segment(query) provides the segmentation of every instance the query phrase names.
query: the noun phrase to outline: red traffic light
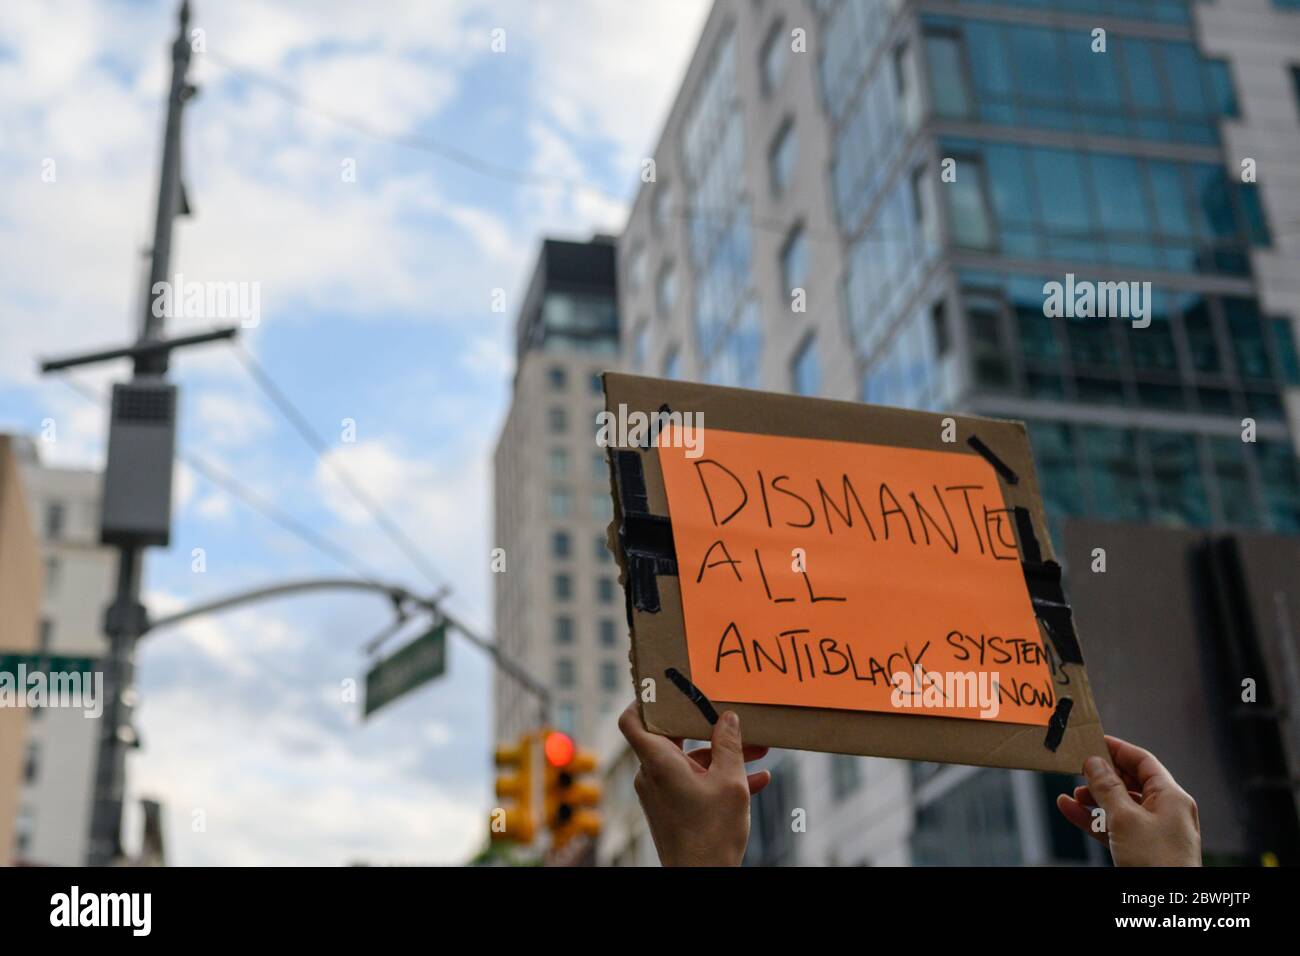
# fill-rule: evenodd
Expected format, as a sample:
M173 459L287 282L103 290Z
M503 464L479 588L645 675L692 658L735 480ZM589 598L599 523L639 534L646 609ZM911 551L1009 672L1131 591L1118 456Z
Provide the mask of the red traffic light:
M576 749L573 739L563 732L554 731L547 734L544 741L544 753L547 760L550 765L557 768L564 768L572 762Z

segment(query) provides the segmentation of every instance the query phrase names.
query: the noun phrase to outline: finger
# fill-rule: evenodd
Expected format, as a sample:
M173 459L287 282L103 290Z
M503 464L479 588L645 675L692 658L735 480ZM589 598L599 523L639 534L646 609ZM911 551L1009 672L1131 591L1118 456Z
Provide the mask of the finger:
M1108 836L1103 832L1098 832L1093 829L1093 815L1089 807L1065 794L1059 794L1056 802L1058 808L1066 820L1104 846L1109 846Z
M766 770L761 770L747 775L747 780L750 796L755 795L762 791L771 781L772 777L770 771Z
M701 768L707 769L710 765L712 757L712 746L705 746L687 752L687 756L696 762ZM743 749L744 762L748 763L761 759L768 754L769 747L745 745Z
M1077 786L1074 791L1073 795L1073 799L1087 806L1094 807L1098 805L1086 786ZM1142 798L1141 794L1131 789L1129 791L1130 796L1136 802L1140 802Z
M710 774L734 775L738 777L745 774L739 716L733 711L725 711L713 727Z
M1177 788L1178 784L1169 772L1152 753L1138 746L1115 737L1107 736L1106 741L1117 768L1131 777L1130 788L1138 790L1144 795Z
M642 721L638 704L635 700L619 717L617 725L644 766L648 763L661 764L681 756L681 751L669 738L649 732Z
M1098 756L1090 756L1085 762L1083 770L1088 783L1088 788L1096 802L1100 806L1109 814L1134 805L1127 788L1114 767L1104 759Z

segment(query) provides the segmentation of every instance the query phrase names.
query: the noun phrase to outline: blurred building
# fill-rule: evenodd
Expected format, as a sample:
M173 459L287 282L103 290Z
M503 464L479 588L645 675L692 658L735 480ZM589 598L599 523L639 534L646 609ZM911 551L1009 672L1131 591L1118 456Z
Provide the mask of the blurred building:
M99 544L100 475L98 471L52 467L40 463L35 444L27 443L21 468L44 563L45 585L41 610L39 646L41 653L74 658L102 658L108 644L103 632L103 616L113 597L116 578L116 553ZM28 763L22 798L25 825L18 849L21 860L42 864L77 866L85 864L99 729L98 719L87 719L79 708L51 708L33 711L28 730Z
M504 570L495 574L495 632L504 651L552 689L554 723L591 749L599 724L610 722L628 698L626 627L622 593L605 535L613 512L604 451L595 444L595 415L605 407L599 373L617 364L618 334L614 240L597 237L588 243L545 239L517 319L517 363L512 400L494 458L495 506L494 546L503 550ZM495 739L507 741L539 724L538 701L498 669L495 678Z
M1149 741L1171 773L1197 799L1205 858L1210 862L1256 864L1269 855L1285 866L1300 862L1300 717L1292 705L1300 692L1300 537L1250 532L1215 532L1074 519L1064 527L1064 553L1073 568L1091 568L1097 548L1106 556L1105 571L1076 573L1071 589L1081 632L1087 639L1090 683L1107 731L1129 740Z
M1299 105L1290 62L1300 45L1300 13L1282 1L1076 0L717 0L655 151L655 179L640 188L618 253L624 353L634 372L1027 421L1053 526L1077 515L1183 527L1300 531L1300 475L1294 449L1300 364L1296 357ZM1069 782L1044 775L790 752L774 757L775 783L754 802L753 863L1050 863L1096 859L1090 843L1059 823L1049 800ZM1149 326L1112 319L1047 317L1043 286L1073 276L1089 282L1150 281ZM806 810L807 833L791 834L793 808ZM1256 441L1242 441L1247 418Z
M0 434L0 657L10 654L33 654L37 649L40 624L43 572L38 540L33 529L32 512L20 477L15 438ZM23 707L0 707L0 866L22 859L22 841L30 826L22 796L23 786L30 764L26 732L34 714Z

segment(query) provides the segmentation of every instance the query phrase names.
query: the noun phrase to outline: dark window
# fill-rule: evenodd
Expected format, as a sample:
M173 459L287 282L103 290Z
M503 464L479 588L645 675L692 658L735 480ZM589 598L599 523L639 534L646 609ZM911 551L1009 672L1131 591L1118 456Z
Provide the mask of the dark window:
M789 233L781 251L781 273L784 293L788 299L797 288L803 288L807 276L808 262L808 253L807 244L802 225L796 225Z
M778 20L771 28L763 44L761 58L762 89L765 94L769 94L776 89L783 75L789 51L786 39L783 21Z
M857 790L861 782L860 765L860 758L852 755L831 754L831 788L834 799L838 802L849 796Z
M555 624L554 639L557 644L569 644L574 642L574 622L572 618L567 616L560 616L555 619Z
M607 577L600 577L597 582L598 600L603 604L608 604L613 603L615 592L615 583L614 579Z
M616 625L614 620L606 618L602 618L599 623L599 630L600 642L603 646L612 647L616 645L617 641Z
M943 358L947 353L950 345L950 341L947 323L947 316L946 301L940 300L932 306L930 314L935 354L937 358Z
M50 540L60 539L64 535L66 518L66 509L63 502L53 501L47 504L45 512L45 537Z
M571 544L568 532L562 531L554 531L552 534L552 556L558 558L568 558L571 552Z
M565 432L567 428L567 416L564 408L556 406L549 409L548 414L549 427L552 434L560 434Z
M570 575L561 573L553 576L553 594L556 599L566 600L572 597L572 580Z
M602 689L607 692L613 692L617 690L619 685L618 672L618 665L610 661L601 662L600 668Z
M567 376L564 367L554 366L548 369L548 378L551 389L555 391L561 391L565 388Z
M929 67L932 91L937 112L944 116L962 118L969 116L972 110L971 94L968 87L960 37L944 33L929 33L925 38L925 46Z
M793 177L798 157L798 144L793 121L787 120L780 129L769 152L769 172L771 189L774 195L779 196L784 193Z

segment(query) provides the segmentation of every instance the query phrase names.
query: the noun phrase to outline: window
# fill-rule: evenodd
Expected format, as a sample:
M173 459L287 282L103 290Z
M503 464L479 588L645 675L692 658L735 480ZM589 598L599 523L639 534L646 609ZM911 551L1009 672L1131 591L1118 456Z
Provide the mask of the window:
M617 642L616 627L614 620L606 618L599 620L599 639L602 646L609 647L615 646Z
M603 483L608 481L609 473L607 458L603 451L594 453L591 457L591 477L595 480Z
M1228 62L1221 60L1206 60L1207 73L1216 110L1220 115L1234 118L1239 116L1239 108Z
M50 652L52 645L54 625L50 619L46 618L41 618L39 625L38 648L38 654L44 655Z
M49 540L57 540L63 537L65 531L66 515L66 508L63 502L57 501L52 501L47 504L45 511L45 537Z
M574 640L574 622L572 618L567 616L560 616L555 619L554 639L556 644L571 644Z
M815 336L809 333L797 350L791 364L791 376L792 388L797 395L816 396L820 389L820 373Z
M575 671L573 659L562 657L556 659L556 683L558 687L567 689L573 687L575 682Z
M857 790L861 782L860 765L860 758L851 755L837 754L831 754L831 789L833 798L838 802L843 800Z
M993 231L986 204L983 184L982 165L978 159L958 158L956 181L945 185L944 193L948 198L948 208L953 236L959 246L976 249L986 249L993 245Z
M619 689L618 668L616 663L609 661L601 662L600 669L601 685L604 692L615 692Z
M945 300L936 301L930 311L931 327L934 345L934 353L937 358L943 358L948 352L950 341L947 320L947 309Z
M664 264L659 273L656 288L657 306L661 315L669 315L676 304L677 288L676 270L672 262Z
M777 134L769 153L769 169L771 189L774 196L780 196L785 192L793 177L797 163L798 145L793 120L787 120Z
M612 516L612 501L608 489L598 489L591 492L589 503L589 515L594 519L608 521Z
M573 735L577 732L578 710L577 705L571 701L561 701L557 708L557 728L567 734Z
M569 518L572 513L572 497L570 491L564 488L555 487L550 490L548 498L548 509L551 516L557 518Z
M563 391L565 387L567 378L565 368L558 366L553 366L548 369L548 379L550 387L554 391Z
M597 396L603 395L603 382L601 372L594 372L589 375L588 380L590 394Z
M762 88L765 95L770 95L778 86L783 75L789 53L783 21L778 20L771 28L764 42L761 55Z
M627 264L627 282L630 291L637 291L644 285L646 274L646 251L643 243L638 242L629 253Z
M788 299L796 289L803 288L807 277L808 261L807 243L802 225L796 225L788 235L781 252L781 271L784 293Z
M552 532L551 547L552 556L556 558L568 558L571 552L571 544L568 532L560 530Z
M1291 69L1292 83L1297 103L1297 111L1300 112L1300 66L1293 66Z
M32 739L28 741L24 762L23 775L24 782L30 784L34 782L38 776L40 764L40 741Z
M57 593L61 576L61 562L59 558L51 556L46 559L45 564L45 586L47 593L53 594Z
M567 449L561 448L550 448L548 454L549 468L551 476L555 478L563 478L567 476L569 464L569 455Z
M931 83L935 109L942 116L963 118L971 115L972 107L963 60L960 38L954 35L939 33L929 33L925 38L925 47L929 64Z
M548 414L548 419L549 429L552 434L563 434L567 429L567 415L564 407L554 406L549 409Z
M665 232L668 228L672 212L672 190L669 184L660 182L655 192L652 210L654 224L657 231L661 233Z
M566 573L560 573L553 576L553 595L556 599L563 600L569 600L572 596L572 579L570 575Z
M597 562L604 562L611 561L613 557L609 549L605 534L599 534L593 537L593 556Z
M1204 527L1209 521L1206 498L1206 490L1202 475L1195 436L1190 434L1152 431L1143 434L1150 459L1155 485L1155 512L1152 518L1158 523L1179 527Z
M646 368L649 330L647 321L643 319L634 334L633 340L632 359L634 370L644 372Z
M615 582L613 578L605 577L600 577L597 582L597 594L599 602L603 604L612 604L614 601L615 589Z

